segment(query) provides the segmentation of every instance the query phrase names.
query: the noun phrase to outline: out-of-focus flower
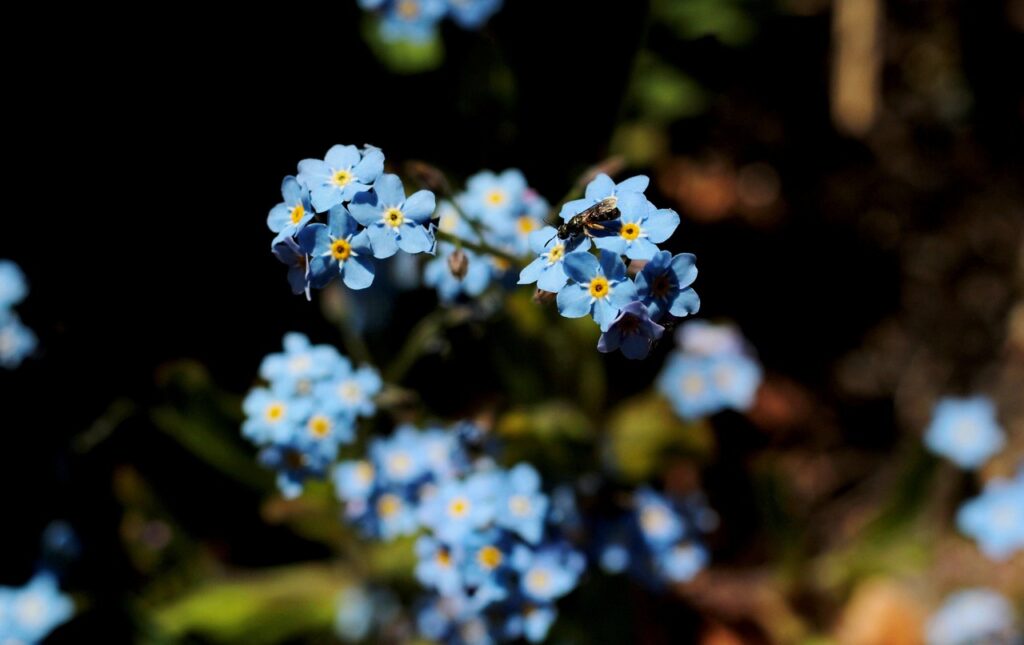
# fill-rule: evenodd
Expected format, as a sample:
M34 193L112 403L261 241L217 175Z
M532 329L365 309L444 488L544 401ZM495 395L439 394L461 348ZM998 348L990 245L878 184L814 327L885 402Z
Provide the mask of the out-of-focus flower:
M374 194L360 193L349 206L349 211L358 222L366 227L375 257L380 258L392 257L399 249L408 253L419 253L431 251L434 245L433 234L425 227L435 209L435 195L426 189L418 191L407 198L401 181L396 175L383 174L373 184Z
M0 587L0 643L39 643L58 626L70 619L74 612L74 605L71 599L60 591L56 578L50 573L45 571L36 574L25 586L18 588Z
M26 296L28 292L28 286L23 272L17 264L9 260L0 260L0 310L8 309L21 302Z
M310 191L311 204L317 213L324 212L341 203L351 201L359 192L366 191L380 176L383 171L384 156L380 148L366 147L362 152L355 145L334 145L328 151L323 160L315 159L306 159L299 162L298 169L297 182Z
M502 6L504 0L448 0L450 16L461 28L472 30L478 29L485 24Z
M429 261L424 268L423 280L425 285L436 288L439 299L444 303L451 303L464 294L470 297L480 296L491 283L492 277L491 264L486 258L466 249L458 250L465 257L465 273L460 277L453 273L449 265L452 254L457 251L456 247L449 243L443 242L438 245L437 257Z
M16 313L0 311L0 366L9 369L13 369L19 366L25 358L29 356L36 349L38 342L34 332L22 323Z
M368 636L374 621L374 604L371 596L362 586L355 585L344 588L339 595L335 617L335 632L344 640L352 642L360 642Z
M385 4L380 27L381 37L386 41L424 42L429 40L435 35L437 23L443 18L446 10L445 0L394 0Z
M495 518L497 524L514 532L531 544L536 544L541 539L549 504L548 498L540 490L541 482L539 474L531 465L523 463L515 466L507 472L504 484L499 494L499 508Z
M935 407L932 421L925 434L925 444L933 452L949 459L964 469L975 469L981 466L1005 445L1004 432L997 422L995 405L986 397L977 396L963 399L951 398L942 399Z
M625 306L619 313L607 331L603 332L599 339L597 347L600 352L607 353L620 349L627 358L636 360L645 358L649 353L653 343L662 337L665 328L652 321L646 308L640 301L634 301Z
M949 596L941 608L929 619L926 630L926 638L928 645L969 645L981 643L1004 644L1010 645L1020 642L1021 636L1014 609L1008 599L993 590L984 588L974 588L959 591Z
M961 531L975 539L983 553L990 558L1001 560L1024 548L1024 471L1014 479L995 479L987 483L981 495L966 502L959 510L957 516L957 524Z
M636 298L636 287L626 274L626 267L619 256L607 251L602 251L600 261L589 253L572 253L567 255L564 261L564 269L572 282L558 291L557 301L559 312L565 317L576 318L591 314L603 331L607 331L620 311Z
M297 241L289 235L279 235L272 241L272 253L277 259L288 267L287 279L294 295L305 293L309 296L309 257L300 247Z

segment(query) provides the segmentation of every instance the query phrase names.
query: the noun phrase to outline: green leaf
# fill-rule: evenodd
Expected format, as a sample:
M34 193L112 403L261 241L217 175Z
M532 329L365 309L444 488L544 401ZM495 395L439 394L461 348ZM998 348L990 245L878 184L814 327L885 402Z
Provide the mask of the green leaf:
M363 24L363 34L365 40L378 59L393 72L400 74L415 74L437 69L443 62L445 53L442 39L436 29L430 39L423 42L401 41L385 41L380 34L380 19L368 13Z

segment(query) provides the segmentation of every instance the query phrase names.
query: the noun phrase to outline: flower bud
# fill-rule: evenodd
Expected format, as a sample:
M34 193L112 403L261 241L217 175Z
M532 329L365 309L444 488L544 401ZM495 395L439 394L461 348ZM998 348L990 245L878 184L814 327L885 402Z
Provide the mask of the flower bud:
M460 248L453 251L448 257L447 261L449 270L454 277L460 280L464 278L468 271L469 259L463 250Z

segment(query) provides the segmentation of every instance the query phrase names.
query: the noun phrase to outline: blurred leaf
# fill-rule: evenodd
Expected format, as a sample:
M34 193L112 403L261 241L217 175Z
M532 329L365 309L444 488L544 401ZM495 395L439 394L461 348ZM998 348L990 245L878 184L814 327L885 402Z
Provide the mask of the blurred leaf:
M423 42L401 41L385 41L380 34L380 21L373 15L367 14L362 31L365 40L378 59L393 72L400 74L414 74L430 71L440 67L443 62L445 53L442 39L436 29L430 39Z
M631 98L637 111L644 119L666 124L682 118L691 117L702 113L707 107L707 97L705 92L697 82L683 72L661 60L649 52L642 52L637 61L633 84L630 89Z
M380 578L393 581L409 581L417 560L414 547L417 536L406 536L389 541L373 542L369 548L369 566L374 578Z
M644 122L622 123L615 129L610 146L612 153L622 156L630 167L649 167L654 165L669 153L669 144L666 132L662 127Z
M217 642L274 643L305 634L329 631L335 620L337 595L350 579L341 569L327 565L304 564L235 576L228 579L207 583L181 598L154 611L156 624L171 636L179 638L194 633Z
M585 415L576 408L565 402L551 402L528 408L522 408L511 411L500 418L497 425L498 434L510 437L519 437L530 435L546 441L562 439L566 438L584 441L591 435L592 429Z
M305 483L302 495L294 499L287 499L279 495L273 496L266 501L261 509L263 519L271 524L287 524L294 533L307 539L321 543L335 549L352 540L351 532L341 521L341 512L330 484L326 482L311 479Z
M612 466L628 479L635 480L645 479L659 468L666 453L670 451L677 451L700 457L707 457L714 449L714 438L710 428L706 422L684 422L675 415L668 401L658 394L650 392L626 400L612 410L608 417L609 449Z
M655 0L652 5L652 14L656 20L667 25L682 39L694 39L706 36L713 36L728 46L739 46L748 42L756 31L756 24L740 0Z

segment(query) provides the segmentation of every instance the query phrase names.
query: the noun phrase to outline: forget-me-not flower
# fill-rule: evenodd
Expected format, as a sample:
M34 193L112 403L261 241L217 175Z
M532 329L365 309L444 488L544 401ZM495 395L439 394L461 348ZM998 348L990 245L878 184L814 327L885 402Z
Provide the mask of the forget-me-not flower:
M982 494L964 503L959 510L957 516L957 524L960 530L976 540L982 552L990 558L998 560L1006 559L1019 550L1024 550L1024 475L1013 479L995 479L986 484Z
M383 173L384 154L379 148L367 147L361 152L355 145L335 145L329 149L323 160L315 159L306 159L299 162L297 181L309 190L311 203L316 212L324 212L341 203L350 201L359 193L367 190Z
M21 302L27 296L28 288L24 274L18 265L11 260L0 260L0 310L9 308Z
M996 409L991 400L985 397L978 396L967 398L943 398L935 407L932 420L924 437L925 445L933 452L949 459L963 469L975 469L981 466L999 451L1005 443L1004 433L996 418Z
M304 227L314 216L308 190L293 176L286 176L282 182L281 191L283 201L272 208L268 215L267 224L271 232L287 235L293 235Z
M374 194L363 193L349 205L349 211L361 225L366 226L375 257L382 258L391 257L400 249L408 253L430 252L434 245L433 235L426 227L435 208L435 195L426 189L418 191L407 198L401 180L394 174L383 174L373 183Z
M591 314L603 331L607 331L620 310L636 298L636 289L634 283L627 277L626 268L619 256L602 249L600 260L589 253L569 253L563 262L566 273L573 282L565 286L558 292L557 301L559 311L564 317L575 318Z
M694 255L687 253L679 254L673 257L668 251L660 251L653 255L635 279L638 297L646 306L652 319L660 320L669 315L680 318L696 313L700 306L700 299L691 285L698 275Z
M958 591L950 595L939 610L929 618L926 627L926 645L968 645L989 643L993 645L1020 642L1021 633L1018 626L1014 608L1008 599L994 590L983 588L971 588Z
M317 288L322 288L335 276L340 275L344 284L351 289L365 289L373 283L374 274L373 254L368 236L342 205L336 205L329 210L327 224L311 224L299 233L299 245L310 257L310 269L312 285Z
M518 284L527 284L536 283L539 290L557 293L569 280L564 268L564 260L567 255L574 252L587 252L591 246L590 240L583 235L570 240L562 240L557 237L555 228L548 226L529 234L530 249L538 256L520 272Z
M679 225L679 215L671 209L656 209L641 193L627 192L617 198L617 206L621 214L614 226L608 226L609 231L605 234L595 237L595 244L600 248L637 260L650 260L658 251L656 244L666 241Z
M661 338L665 328L652 321L646 307L640 301L634 301L626 305L619 313L607 331L603 332L599 340L597 347L600 352L607 353L620 349L627 358L636 360L645 358L649 353L654 342Z
M633 193L643 195L649 184L649 178L642 175L634 176L616 184L608 175L601 173L587 184L583 198L566 202L560 212L561 219L567 221L584 210L610 197L615 197L617 201L626 196Z

